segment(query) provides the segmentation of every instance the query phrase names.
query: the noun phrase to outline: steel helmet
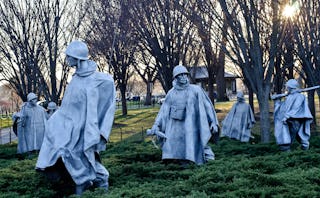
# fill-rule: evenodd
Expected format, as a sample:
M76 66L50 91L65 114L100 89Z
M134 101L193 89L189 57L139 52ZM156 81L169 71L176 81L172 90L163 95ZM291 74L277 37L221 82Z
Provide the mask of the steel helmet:
M189 74L189 73L185 66L181 65L178 65L174 67L173 72L173 77L174 79L177 75L182 74Z
M28 102L34 99L38 99L37 98L36 94L35 94L31 92L27 95L27 100Z
M238 91L240 92L237 92L237 98L244 99L244 95L242 91Z
M66 55L82 60L88 60L88 48L86 44L84 42L80 41L72 41L67 47L65 53Z
M55 102L50 102L49 101L48 106L47 108L51 110L53 110L57 109L57 106Z
M286 84L286 85L288 88L297 89L299 88L299 82L298 84L297 80L293 79L291 79L287 81Z

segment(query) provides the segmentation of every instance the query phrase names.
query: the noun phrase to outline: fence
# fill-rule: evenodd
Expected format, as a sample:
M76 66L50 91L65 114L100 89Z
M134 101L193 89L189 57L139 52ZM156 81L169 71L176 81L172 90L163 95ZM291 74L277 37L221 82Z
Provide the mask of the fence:
M161 106L160 105L154 102L150 105L144 105L144 101L127 101L127 108L130 109L135 109L148 108L157 106ZM116 104L116 109L120 109L122 108L122 104L121 101L117 101Z
M144 141L146 136L146 127L141 127L141 130L134 128L129 129L125 127L116 127L111 134L109 138L109 142L115 142L127 140L130 141ZM12 114L0 114L0 144L4 144L11 143L17 140L17 137L13 131L12 124ZM140 108L141 108L145 107L141 105Z
M132 140L143 140L145 139L146 127L138 127L140 128L134 127L130 129L129 130L126 126L125 128L119 127L115 127L111 130L113 130L109 139L110 142L115 142L122 141L127 139ZM17 136L14 134L12 126L12 113L8 113L8 111L0 109L0 144L4 144L11 143L17 140ZM151 105L144 105L144 101L127 101L127 108L130 109L143 109L153 107L159 107L160 105L156 103L154 103ZM117 102L116 106L117 110L122 108L121 102ZM131 136L135 136L133 137L131 139Z
M119 128L113 129L109 138L108 142L114 143L115 142L123 141L138 142L142 142L145 140L146 136L146 132L147 128L143 127L142 126L140 130L132 129L128 129L120 127Z

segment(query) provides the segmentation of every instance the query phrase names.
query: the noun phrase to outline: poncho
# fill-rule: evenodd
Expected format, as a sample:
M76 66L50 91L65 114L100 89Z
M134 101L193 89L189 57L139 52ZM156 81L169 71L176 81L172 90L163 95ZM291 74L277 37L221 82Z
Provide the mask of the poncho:
M61 158L67 170L76 184L79 185L96 178L98 174L109 176L108 172L102 164L98 162L95 156L100 151L105 150L105 146L110 134L113 122L115 109L115 91L114 82L111 76L100 72L96 72L96 64L92 61L90 61L89 67L81 70L77 70L66 90L61 106L49 119L43 144L41 148L36 166L37 169L44 169L54 165L60 157Z
M278 145L287 144L291 144L293 140L291 138L289 129L287 124L284 124L283 121L292 118L301 120L303 123L300 128L297 135L301 138L301 142L305 144L305 146L309 146L310 130L310 125L313 118L308 106L305 96L299 93L295 92L288 95L285 101L281 102L280 100L275 100L274 111L274 118L275 128L274 133L276 141Z
M16 114L19 115L16 119L18 119L17 124L17 129L18 143L17 152L20 153L24 153L29 151L40 150L43 140L45 131L46 117L46 112L44 108L38 105L33 106L27 102L22 106L20 112Z
M255 119L252 111L250 105L246 103L243 101L239 102L238 100L232 107L230 111L222 122L222 128L221 137L225 136L239 140L242 142L248 142L251 136L251 129L255 123Z
M198 164L202 164L206 162L206 154L213 155L211 149L207 144L212 135L210 129L211 124L218 126L218 120L212 104L210 100L202 89L202 88L196 85L190 85L182 89L172 88L168 93L164 102L156 118L155 123L159 128L161 132L165 133L167 139L163 141L162 148L162 159L182 159L192 161Z

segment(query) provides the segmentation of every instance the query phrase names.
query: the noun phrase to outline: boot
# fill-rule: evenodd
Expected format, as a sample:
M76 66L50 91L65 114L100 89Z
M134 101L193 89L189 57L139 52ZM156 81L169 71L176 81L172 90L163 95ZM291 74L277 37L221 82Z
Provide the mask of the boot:
M80 185L76 185L76 190L75 194L78 195L82 195L83 192L88 189L93 185L93 182L92 181L88 181Z
M283 145L279 145L279 150L283 152L290 152L291 148L290 150L290 144L281 144Z
M100 188L105 190L106 193L108 190L108 185L109 187L108 183L108 179L107 177L105 178L96 178L93 182L94 187L96 188Z

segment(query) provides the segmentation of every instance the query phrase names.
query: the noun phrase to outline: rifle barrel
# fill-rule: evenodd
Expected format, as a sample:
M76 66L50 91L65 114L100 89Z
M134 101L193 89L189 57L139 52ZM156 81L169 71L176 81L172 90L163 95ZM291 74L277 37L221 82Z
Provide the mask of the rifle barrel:
M303 92L312 90L320 88L320 85L315 86L302 89L301 88L299 92Z
M304 92L309 91L320 88L320 85L318 85L316 86L310 87L302 89L298 89L297 92ZM271 96L272 101L273 100L281 98L286 96L289 94L284 93L282 94L275 94Z

